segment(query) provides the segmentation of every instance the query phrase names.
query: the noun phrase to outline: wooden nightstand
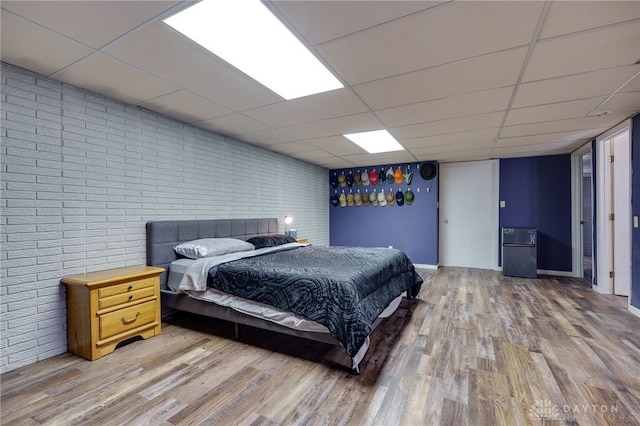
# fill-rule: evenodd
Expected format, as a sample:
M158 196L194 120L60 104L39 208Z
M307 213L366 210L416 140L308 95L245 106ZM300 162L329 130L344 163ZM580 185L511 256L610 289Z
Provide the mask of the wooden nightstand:
M299 238L295 240L298 241L296 242L303 244L309 244L309 239L307 238Z
M62 278L61 282L67 286L67 307L68 351L90 360L94 360L115 350L117 344L138 335L145 339L161 333L159 276L164 272L163 268L140 265L71 276Z

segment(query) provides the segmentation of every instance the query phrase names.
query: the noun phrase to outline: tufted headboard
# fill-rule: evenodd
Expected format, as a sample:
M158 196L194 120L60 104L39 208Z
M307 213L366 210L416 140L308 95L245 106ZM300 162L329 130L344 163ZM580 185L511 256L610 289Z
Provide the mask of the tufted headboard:
M262 218L260 219L227 219L154 221L146 223L146 241L147 265L164 267L165 271L161 277L161 289L167 289L168 270L170 263L179 258L173 249L177 244L201 238L237 238L243 240L259 235L278 234L278 221L274 218Z

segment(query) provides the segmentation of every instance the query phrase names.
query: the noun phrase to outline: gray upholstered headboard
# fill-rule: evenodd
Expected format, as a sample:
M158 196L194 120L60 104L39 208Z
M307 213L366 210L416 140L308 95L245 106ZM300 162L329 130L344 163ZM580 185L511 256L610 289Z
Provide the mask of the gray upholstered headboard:
M177 244L201 238L237 238L243 240L259 235L278 234L278 221L274 218L263 218L261 219L224 219L202 220L176 220L147 222L146 227L146 237L147 265L164 267L165 271L161 277L161 288L166 290L169 264L179 258L173 249Z

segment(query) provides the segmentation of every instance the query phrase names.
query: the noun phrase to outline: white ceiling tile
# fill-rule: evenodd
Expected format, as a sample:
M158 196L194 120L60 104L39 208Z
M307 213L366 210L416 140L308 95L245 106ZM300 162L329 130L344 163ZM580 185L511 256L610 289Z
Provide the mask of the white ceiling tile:
M640 65L636 65L581 74L522 84L519 87L513 103L513 108L567 101L574 99L583 99L604 96L611 94L640 69Z
M488 128L499 127L505 114L504 111L493 112L467 116L456 118L411 125L390 128L390 133L399 139L407 139L430 136Z
M617 115L622 114L633 114L640 111L640 90L639 92L623 93L613 96L597 109L600 111L611 111L612 113Z
M441 135L402 140L401 142L404 147L413 149L418 147L449 146L467 142L487 140L493 141L497 136L499 128L491 128L487 129L477 130L463 132L449 133Z
M338 156L344 155L361 154L366 152L363 149L343 136L333 136L308 140L308 142L317 148Z
M281 128L280 130L289 134L299 139L310 139L322 137L341 135L351 133L383 129L384 127L372 113L365 113L355 115L335 118Z
M148 74L109 56L99 53L95 53L90 56L59 72L52 75L55 79L110 97L135 105L153 98L176 91L178 87L166 81ZM146 84L139 84L143 80Z
M559 151L566 152L570 152L575 150L585 144L588 140L576 140L572 141L567 141L545 144L540 143L531 145L510 147L511 146L500 147L493 150L494 155L498 155L522 153L529 155L546 151L550 151L555 152Z
M480 161L492 159L492 153L491 149L479 149L477 150L469 150L460 152L433 154L426 154L418 157L418 161L437 161L441 163L461 162L472 161Z
M195 123L196 126L224 135L233 136L249 133L256 132L267 129L267 126L241 114L237 113Z
M282 98L224 61L185 37L163 23L156 23L124 38L104 51L111 55L141 69L173 82L186 89L235 111L239 111L282 101Z
M526 48L518 48L502 52L491 54L418 71L354 86L354 89L371 108L375 110L447 97L461 94L514 85L517 81L527 50Z
M625 119L627 116L615 114L599 117L592 117L545 122L510 126L505 126L498 137L503 138L532 135L538 135L568 131L576 131L594 129L598 129L604 127L609 128L614 126Z
M368 108L350 89L339 89L332 91L281 102L247 111L244 114L271 126L278 128L292 125L367 112Z
M630 81L624 86L621 88L620 92L636 92L640 91L640 70L639 73Z
M586 140L607 130L608 126L599 128L577 131L570 131L535 135L515 137L501 138L497 139L495 145L496 148L525 146L530 145L556 143L567 142L571 143L582 140Z
M47 76L92 53L94 50L56 33L41 27L11 13L3 11L0 15L1 19L0 28L0 45L1 61L6 62Z
M319 46L317 50L332 68L350 84L356 84L489 53L529 44L533 34L544 3L540 2L452 2L362 31Z
M637 1L615 1L610 0L606 1L552 1L540 35L541 39L599 27L640 18L640 7Z
M471 151L483 150L487 150L491 149L494 143L493 139L489 140L481 140L469 141L461 143L440 145L415 147L409 149L410 152L417 157L432 156L443 154L448 154Z
M164 95L139 104L141 106L149 109L178 119L186 123L191 123L208 119L232 113L229 109L205 99L188 91L180 90L175 92Z
M551 104L513 109L509 110L505 125L514 125L565 119L586 117L591 111L607 98L607 96L599 97L574 101L562 102Z
M158 1L101 1L97 0L89 1L12 1L2 0L2 8L18 13L31 21L50 29L57 33L96 49L100 48L124 34L143 24L149 20L179 4L181 1L170 1L166 0Z
M444 3L443 1L317 1L271 1L278 12L285 17L287 22L297 30L310 44L314 45L347 35L374 26Z
M411 105L381 110L376 112L379 118L389 127L395 127L448 119L489 112L504 111L507 107L514 87L507 87L479 92Z
M239 134L237 137L244 141L260 145L269 145L286 142L290 142L296 139L290 135L286 134L275 129L267 129L259 131L248 133Z
M540 41L536 45L523 77L523 82L527 82L556 77L633 64L640 59L640 22L633 22L628 24L615 26L596 31L591 31Z
M401 151L388 152L384 153L370 154L366 153L362 154L345 155L341 157L358 166L364 167L374 165L373 166L415 162L416 158L407 151Z
M314 151L317 151L316 147L304 141L295 141L291 142L286 142L277 144L269 145L268 148L273 151L282 153L287 155L291 155L295 153Z

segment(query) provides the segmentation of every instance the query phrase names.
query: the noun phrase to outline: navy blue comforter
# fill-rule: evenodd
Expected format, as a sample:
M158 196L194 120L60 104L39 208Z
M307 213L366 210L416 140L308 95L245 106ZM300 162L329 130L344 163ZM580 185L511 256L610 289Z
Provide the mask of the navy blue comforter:
M296 314L324 325L336 339L342 343L351 358L355 355L371 332L373 323L390 302L405 291L409 291L409 296L415 296L423 282L411 262L403 252L395 249L379 248L305 246L292 249L234 261L219 265L209 271L208 286L242 297L267 304Z

